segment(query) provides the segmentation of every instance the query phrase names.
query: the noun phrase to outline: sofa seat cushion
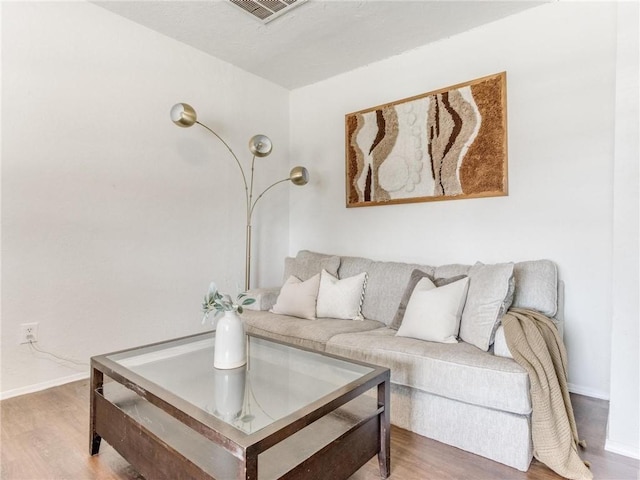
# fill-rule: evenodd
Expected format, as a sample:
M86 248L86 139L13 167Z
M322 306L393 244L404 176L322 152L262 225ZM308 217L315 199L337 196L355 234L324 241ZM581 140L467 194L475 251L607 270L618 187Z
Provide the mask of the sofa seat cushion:
M526 415L531 412L528 374L513 359L497 357L464 342L453 344L438 343L397 336L395 330L388 328L381 328L376 330L352 334L342 334L331 337L326 346L326 352L369 363L384 366L391 369L391 381L396 384L412 387L429 393L475 405Z
M332 337L339 334L362 332L377 329L385 326L381 322L370 320L359 321L355 320L321 319L310 320L285 315L275 314L269 312L245 310L242 316L247 332L271 338L291 344L324 352L327 341Z

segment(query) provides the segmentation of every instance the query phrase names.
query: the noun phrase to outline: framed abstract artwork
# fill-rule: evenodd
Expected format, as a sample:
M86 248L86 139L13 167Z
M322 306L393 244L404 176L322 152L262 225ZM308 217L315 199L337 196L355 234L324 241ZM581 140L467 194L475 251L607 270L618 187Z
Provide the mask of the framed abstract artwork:
M346 207L355 207L507 195L507 144L506 73L502 72L424 94L345 115L346 159Z

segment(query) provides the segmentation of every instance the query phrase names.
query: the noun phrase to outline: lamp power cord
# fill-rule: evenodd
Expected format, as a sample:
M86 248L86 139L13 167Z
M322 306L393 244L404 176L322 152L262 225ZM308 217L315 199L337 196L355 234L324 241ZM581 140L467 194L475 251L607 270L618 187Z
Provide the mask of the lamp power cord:
M30 349L32 353L36 353L49 356L53 358L55 362L62 366L69 368L69 366L59 362L64 362L79 366L85 367L89 367L88 363L79 361L71 358L58 355L40 348L32 335L28 335L27 338Z

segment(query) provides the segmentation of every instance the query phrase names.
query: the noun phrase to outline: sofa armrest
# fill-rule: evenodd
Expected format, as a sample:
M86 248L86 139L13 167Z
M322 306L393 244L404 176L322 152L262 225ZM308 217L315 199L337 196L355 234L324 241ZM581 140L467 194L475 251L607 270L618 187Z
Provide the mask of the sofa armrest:
M504 332L504 327L500 324L496 331L494 339L493 350L494 355L509 358L513 358L513 357L506 343L506 340Z
M557 312L553 320L557 327L561 338L564 340L564 316L565 290L565 286L563 281L558 281L558 307Z
M503 326L501 323L496 331L494 343L493 348L494 355L509 358L513 358L513 357L507 345ZM561 340L563 340L563 322L558 320L557 318L550 318L558 330Z
M260 288L252 289L246 292L249 297L255 299L255 303L244 307L246 309L260 311L269 311L275 304L281 287L276 287L274 288Z

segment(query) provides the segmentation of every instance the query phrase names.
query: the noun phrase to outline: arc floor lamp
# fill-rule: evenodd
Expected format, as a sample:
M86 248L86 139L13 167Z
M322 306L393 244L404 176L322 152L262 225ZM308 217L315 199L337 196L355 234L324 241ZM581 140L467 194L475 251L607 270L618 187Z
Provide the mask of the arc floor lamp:
M300 186L306 185L309 180L309 174L307 168L300 166L296 166L291 169L288 177L277 181L270 185L254 198L254 170L255 158L267 157L272 152L272 142L267 136L259 134L252 137L249 141L249 149L253 156L251 162L251 170L249 180L241 163L236 155L227 143L213 130L197 120L197 115L193 107L185 103L178 103L171 108L170 115L173 122L180 127L190 127L195 124L200 125L220 140L230 153L235 161L241 173L245 194L246 207L245 270L245 291L250 289L251 265L251 240L252 218L255 206L265 193L278 184L289 181L295 185Z

